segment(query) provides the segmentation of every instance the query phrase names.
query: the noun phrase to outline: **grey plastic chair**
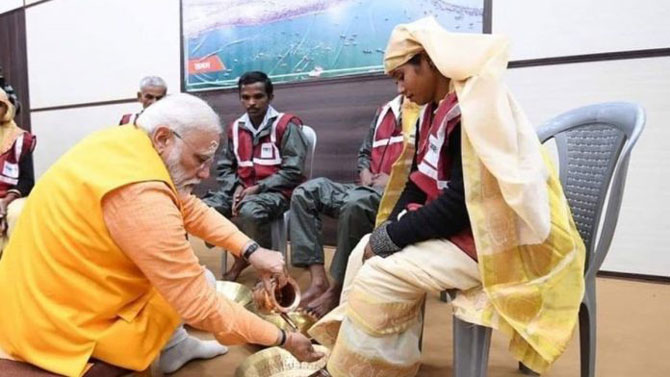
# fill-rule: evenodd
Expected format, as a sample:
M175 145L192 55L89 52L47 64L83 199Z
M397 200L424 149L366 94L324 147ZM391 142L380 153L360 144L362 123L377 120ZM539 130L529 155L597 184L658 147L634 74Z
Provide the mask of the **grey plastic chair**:
M272 221L270 225L271 241L272 249L280 251L288 265L287 249L288 227L289 222L290 210L287 210L278 218ZM304 161L307 168L305 175L307 179L311 179L315 151L317 140L317 135L313 128L303 124L302 129L308 143L308 160ZM222 271L226 272L228 252L223 251L221 255Z
M609 249L616 226L622 199L630 154L644 127L645 121L644 111L639 105L619 102L590 105L567 112L549 121L537 131L542 144L553 137L558 151L560 180L571 209L578 230L585 243L587 253L585 271L585 293L579 312L579 323L581 358L581 377L593 377L595 373L596 339L596 274L602 264ZM491 329L462 321L454 316L453 332L454 352L453 377L486 377ZM520 363L521 372L534 373Z
M284 257L287 264L288 264L287 246L288 238L288 233L290 210L284 212L283 216L275 220L271 224L271 232L272 248L281 252ZM309 152L309 159L305 163L306 167L305 178L306 176L308 181L312 176L312 170L316 145L317 141L317 136L314 130L310 126L303 125L302 129L307 139Z

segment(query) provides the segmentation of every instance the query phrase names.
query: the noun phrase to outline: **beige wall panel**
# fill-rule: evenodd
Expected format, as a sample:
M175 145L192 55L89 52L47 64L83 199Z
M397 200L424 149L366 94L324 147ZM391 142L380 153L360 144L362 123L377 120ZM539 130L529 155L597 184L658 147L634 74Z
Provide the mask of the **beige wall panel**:
M603 270L666 276L670 276L670 255L667 251L670 240L670 129L670 76L666 73L670 65L670 57L573 64L513 69L508 71L508 84L534 124L538 125L560 113L583 105L608 101L629 101L641 104L647 111L647 126L633 152L619 222L610 253L603 266Z

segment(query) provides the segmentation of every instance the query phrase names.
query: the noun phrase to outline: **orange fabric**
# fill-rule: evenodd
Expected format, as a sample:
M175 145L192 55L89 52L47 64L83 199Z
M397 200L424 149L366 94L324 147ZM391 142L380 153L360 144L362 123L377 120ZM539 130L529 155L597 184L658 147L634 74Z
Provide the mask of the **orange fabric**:
M238 257L250 239L236 228L230 221L192 195L178 199L163 182L143 182L122 187L109 193L103 200L103 216L111 237L119 247L138 267L162 296L168 301L189 325L213 333L218 341L227 344L252 343L270 346L276 342L278 331L275 326L261 319L238 304L218 295L215 289L208 285L203 270L186 237L187 232L218 246L225 247ZM181 200L183 212L179 211L178 200Z

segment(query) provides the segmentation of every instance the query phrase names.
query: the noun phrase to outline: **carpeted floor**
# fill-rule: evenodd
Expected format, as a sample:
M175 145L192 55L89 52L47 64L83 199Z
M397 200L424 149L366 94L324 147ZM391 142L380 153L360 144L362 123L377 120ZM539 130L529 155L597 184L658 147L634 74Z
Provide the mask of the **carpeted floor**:
M631 376L670 377L670 285L605 278L598 278L598 342L596 375L604 377L627 377ZM439 296L435 295L428 298L422 364L418 377L447 377L452 375L451 308L449 304L439 301ZM249 355L260 349L254 346L233 346L227 355L206 361L193 361L171 376L180 377L225 377L234 376L236 367ZM501 334L494 332L490 353L488 377L522 376L517 370L517 364L507 352L507 341ZM575 338L561 358L546 375L553 377L570 377L579 376L579 347L576 333ZM198 241L194 241L195 250L202 262L219 277L221 273L221 258L219 249L208 250ZM306 270L291 268L291 273L304 288L307 284L309 277ZM240 278L240 282L251 286L255 281L255 273L248 268ZM193 331L199 337L212 338L209 334ZM334 250L330 249L326 251L328 261ZM231 257L227 263L232 263Z

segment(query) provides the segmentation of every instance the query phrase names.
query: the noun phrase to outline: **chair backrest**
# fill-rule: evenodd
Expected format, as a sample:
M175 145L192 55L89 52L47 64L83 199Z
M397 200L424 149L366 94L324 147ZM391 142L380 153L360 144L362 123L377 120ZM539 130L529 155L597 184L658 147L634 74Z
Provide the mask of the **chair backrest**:
M308 143L309 154L308 158L305 162L306 167L305 176L308 180L312 178L312 170L316 145L317 141L317 137L316 133L313 128L306 125L302 125L302 131L306 138Z
M542 143L551 138L555 140L558 152L559 164L559 176L576 224L587 250L586 271L587 278L594 277L602 264L609 249L618 218L631 150L639 138L645 123L645 112L639 105L620 102L597 104L578 108L560 115L545 123L537 132ZM604 211L604 221L600 222Z

